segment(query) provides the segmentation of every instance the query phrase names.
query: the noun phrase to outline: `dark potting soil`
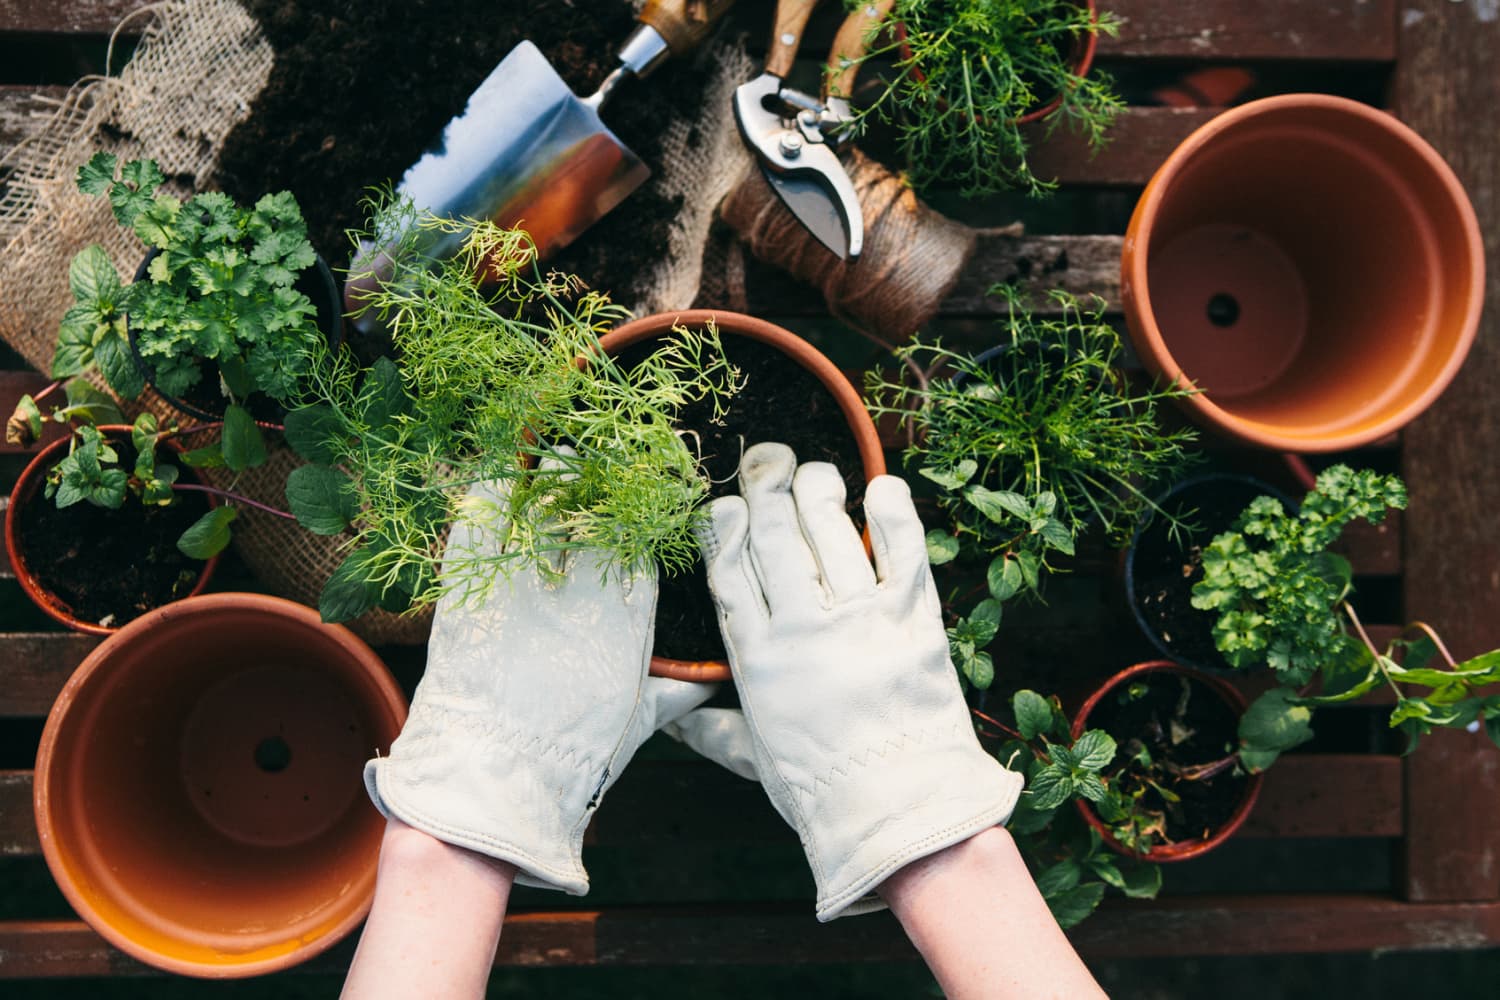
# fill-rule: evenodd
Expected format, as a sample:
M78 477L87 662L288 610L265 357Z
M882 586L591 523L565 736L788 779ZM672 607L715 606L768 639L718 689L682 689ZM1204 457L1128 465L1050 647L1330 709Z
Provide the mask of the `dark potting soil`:
M58 596L80 620L116 627L168 602L188 596L204 564L181 553L176 547L177 538L210 508L202 494L178 493L177 502L167 507L145 507L131 496L120 509L112 510L81 502L60 510L40 493L19 509L22 557L46 589ZM133 468L136 453L127 441L111 440L124 468Z
M1157 514L1136 538L1132 574L1136 611L1151 632L1180 663L1219 671L1231 669L1215 646L1212 631L1218 613L1200 610L1191 605L1192 587L1202 579L1202 550L1218 534L1227 531L1251 500L1274 490L1243 478L1210 479L1184 488L1162 504L1165 512L1184 524L1174 537L1169 519Z
M1147 809L1165 813L1167 838L1172 842L1207 839L1230 819L1243 796L1248 777L1232 768L1201 780L1172 780L1170 766L1185 767L1213 763L1235 752L1238 718L1234 710L1203 684L1180 674L1156 672L1142 675L1100 700L1088 719L1089 728L1102 729L1115 739L1119 749L1116 762L1132 759L1143 743L1157 766L1153 777L1181 797L1178 803L1167 802L1149 786L1142 800Z
M858 528L863 526L861 507L865 485L862 462L855 442L836 400L814 375L774 348L750 339L726 334L722 341L726 358L739 369L743 383L720 423L714 423L711 404L691 404L679 414L678 429L695 433L689 444L699 449L701 467L712 482L711 497L738 494L738 467L744 450L760 442L779 442L790 446L799 462L817 461L832 462L844 476L848 507ZM689 570L661 577L656 620L655 654L682 660L723 660L726 655L702 564L696 561ZM618 361L627 368L648 355L654 346L648 341L622 351Z
M395 184L453 117L462 112L471 93L519 41L533 40L576 94L589 95L617 64L617 51L635 25L631 5L623 0L508 0L504 3L477 4L440 0L412 3L401 0L248 0L247 7L269 37L276 56L270 79L248 116L227 138L216 183L242 202L279 189L293 191L302 207L314 246L336 269L347 264L350 246L344 232L365 222L360 202L372 185ZM627 303L649 268L660 260L680 201L665 196L649 181L550 262ZM665 132L674 119L697 117L707 75L686 60L670 59L644 81L626 81L603 111L604 122L650 167L656 168Z

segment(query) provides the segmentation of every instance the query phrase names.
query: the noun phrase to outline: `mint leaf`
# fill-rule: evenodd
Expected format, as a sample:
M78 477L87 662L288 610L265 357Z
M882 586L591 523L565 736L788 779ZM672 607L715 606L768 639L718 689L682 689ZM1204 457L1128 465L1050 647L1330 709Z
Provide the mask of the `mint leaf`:
M345 474L326 466L306 465L294 469L287 477L285 492L291 511L303 527L315 534L324 535L336 535L346 530L359 513L351 482Z
M177 547L183 554L196 559L206 560L223 551L231 539L231 524L237 516L235 507L224 505L214 508L200 517L195 523L188 528L178 540Z
M225 464L234 472L241 472L248 468L262 465L267 459L266 445L259 429L248 411L237 404L232 404L225 410L222 434L222 447Z
M1023 689L1013 696L1012 705L1020 733L1024 739L1031 740L1047 732L1051 727L1053 716L1051 705L1044 697L1034 691Z

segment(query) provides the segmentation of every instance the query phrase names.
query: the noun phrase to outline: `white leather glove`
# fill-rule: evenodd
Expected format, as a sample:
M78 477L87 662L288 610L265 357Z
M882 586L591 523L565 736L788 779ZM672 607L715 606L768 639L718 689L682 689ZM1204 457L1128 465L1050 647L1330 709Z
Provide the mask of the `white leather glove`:
M872 890L899 868L1009 819L1024 782L979 746L949 654L938 597L927 560L924 532L904 481L880 476L868 486L864 505L875 559L874 569L845 510L845 486L835 467L826 463L797 464L786 445L759 444L746 451L740 470L742 496L714 500L700 541L746 725L739 728L733 712L701 710L668 730L746 776L758 776L776 808L799 834L817 887L816 915L822 921L883 906Z
M589 880L581 860L582 835L596 805L642 743L661 725L704 702L715 686L648 677L657 590L655 573L630 580L602 579L599 559L586 550L571 555L561 581L549 581L533 569L518 571L508 583L501 579L483 602L469 608L445 597L435 612L425 673L415 694L407 723L387 756L367 763L364 781L377 809L440 839L517 865L519 883L586 894ZM451 532L447 552L493 553L505 531L460 522ZM478 485L470 493L505 504L505 492Z

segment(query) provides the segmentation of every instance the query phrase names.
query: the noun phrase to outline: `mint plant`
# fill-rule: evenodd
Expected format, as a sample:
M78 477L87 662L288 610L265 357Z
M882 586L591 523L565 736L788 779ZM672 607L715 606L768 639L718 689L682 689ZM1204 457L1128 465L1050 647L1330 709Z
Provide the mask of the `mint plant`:
M1044 899L1063 929L1076 925L1093 912L1110 886L1133 898L1155 898L1161 887L1160 867L1136 858L1122 858L1107 849L1100 834L1081 820L1072 804L1080 799L1121 817L1112 822L1123 829L1134 814L1134 805L1112 786L1108 771L1118 755L1115 741L1103 731L1088 730L1073 741L1069 723L1056 697L1046 698L1031 690L1021 690L1012 697L1011 706L1015 721L1014 727L976 712L984 724L980 734L1003 740L995 752L1000 760L1026 776L1026 787L1007 825L1032 870Z
M1490 738L1500 745L1500 696L1484 694L1482 688L1500 681L1500 649L1458 663L1428 624L1414 623L1382 649L1376 647L1350 604L1354 576L1348 560L1329 550L1348 523L1360 518L1379 524L1389 510L1405 508L1408 494L1399 478L1336 464L1320 474L1297 515L1287 514L1278 500L1261 496L1250 503L1229 532L1220 535L1203 551L1204 578L1193 588L1193 606L1219 614L1214 630L1216 646L1235 667L1269 666L1282 684L1254 702L1240 723L1241 758L1251 770L1264 770L1283 752L1313 737L1310 721L1316 707L1357 699L1378 686L1389 686L1396 698L1389 725L1406 733L1409 753L1434 728L1484 727ZM1303 689L1317 680L1317 694Z
M974 197L1013 187L1037 196L1055 187L1055 182L1035 176L1027 163L1028 139L1019 119L1057 99L1059 105L1045 118L1044 133L1049 135L1064 123L1097 150L1123 104L1106 75L1096 70L1081 78L1075 73L1073 46L1095 33L1116 34L1120 21L1108 12L1093 18L1086 4L1072 0L1030 0L1024 3L995 3L990 0L896 0L886 20L902 27L886 44L872 44L864 60L895 61L874 97L857 112L852 128L862 132L874 119L893 124L912 184L920 190L942 183L958 187L965 196Z
M1104 321L1102 301L1085 306L1064 291L1051 294L1061 313L1052 319L1033 316L1014 290L998 285L990 291L1006 299L1005 350L982 359L917 339L896 352L910 378L894 382L872 372L865 384L873 413L897 416L907 425L911 441L904 462L941 490L936 498L951 527L928 532L929 560L939 566L964 556L986 560L985 583L988 595L949 629L950 646L955 663L968 683L986 689L994 678L993 661L983 649L997 634L1003 604L1019 596L1036 595L1053 557L1073 555L1076 538L1089 530L1123 543L1142 512L1150 507L1154 485L1179 473L1189 462L1188 445L1197 438L1193 429L1164 430L1156 419L1156 404L1182 394L1178 388L1134 390L1113 367L1122 347L1118 334Z
M559 554L585 545L600 551L609 570L636 569L656 563L669 572L688 567L697 552L691 529L708 488L691 447L672 427L676 412L693 399L725 400L735 390L736 374L717 349L717 333L681 330L627 371L603 354L597 337L626 312L568 275L542 274L527 234L472 220L449 220L418 212L406 201L380 203L368 242L384 248L380 274L353 274L353 284L370 289L361 305L392 332L398 362L383 358L367 371L316 347L308 401L286 417L287 440L311 464L293 471L286 488L291 509L306 530L327 536L349 532L347 557L327 582L318 605L326 621L344 621L377 606L393 611L429 604L447 591L474 599L520 565L553 572ZM448 527L458 521L505 528L505 545L493 558L439 561ZM432 233L463 237L459 254L437 261L427 251ZM496 482L510 487L505 504L468 495L471 484ZM493 282L481 289L472 278L487 266Z

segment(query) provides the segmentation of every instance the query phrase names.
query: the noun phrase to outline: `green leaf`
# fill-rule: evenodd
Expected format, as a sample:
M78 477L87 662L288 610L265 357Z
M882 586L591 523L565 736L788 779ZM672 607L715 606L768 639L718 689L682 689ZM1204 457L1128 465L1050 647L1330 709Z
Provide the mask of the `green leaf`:
M206 560L221 552L231 540L231 524L237 516L237 511L233 506L223 505L214 508L203 515L183 533L177 542L177 549L191 558Z
M973 627L972 632L977 646L984 646L994 638L1002 618L1002 606L998 601L988 598L979 602L966 618Z
M1053 809L1065 802L1073 793L1073 784L1064 767L1054 763L1040 768L1030 781L1027 790L1032 798L1032 806L1038 810Z
M1044 542L1050 547L1067 555L1074 555L1074 538L1072 532L1058 520L1049 518L1040 528L1040 534Z
M39 439L43 431L43 417L32 396L23 394L18 401L16 408L7 422L6 439L8 443L26 448Z
M1277 754L1312 739L1313 733L1310 723L1312 709L1297 703L1296 690L1278 686L1264 693L1252 703L1241 718L1238 729L1241 759L1253 770L1262 770L1261 763L1267 753Z
M994 669L992 657L987 652L979 651L966 659L965 668L965 673L971 683L980 690L988 689L994 681Z
M1028 589L1035 590L1039 587L1040 562L1036 555L1030 552L1023 551L1016 553L1015 557L1020 569L1024 583Z
M225 410L222 434L222 450L225 463L233 472L242 472L247 468L259 466L266 461L267 453L264 440L250 413L242 406L231 404Z
M336 535L345 530L357 516L358 509L352 483L347 475L327 466L305 465L295 469L288 475L285 490L291 512L305 529L317 535Z
M1002 524L1009 516L1025 520L1031 517L1031 507L1024 497L1014 492L991 490L983 486L973 485L965 489L964 494L965 499L991 521Z
M329 406L317 404L297 408L288 412L284 420L284 433L287 442L299 456L309 461L322 464L332 464L339 459L339 450L336 443L342 435L342 425L335 411Z
M408 412L409 404L399 370L389 358L381 357L376 361L367 374L367 381L362 394L364 408L361 419L376 433L392 426L398 417Z
M126 399L136 399L145 389L145 380L134 359L125 338L109 328L94 346L94 357L108 384L115 393Z
M95 196L106 193L114 181L117 164L117 159L113 154L105 152L97 152L85 163L80 166L76 175L77 186L81 193Z
M1035 881L1036 887L1044 898L1052 898L1077 886L1082 878L1082 869L1078 863L1070 859L1065 859L1048 867L1038 874Z
M1125 883L1120 887L1128 898L1139 899L1155 899L1162 887L1162 872L1160 866L1148 863L1125 861L1120 868Z
M201 448L186 451L181 456L181 460L189 467L207 469L225 467L221 443L216 441Z
M1017 720L1017 727L1024 739L1031 740L1047 732L1051 725L1053 716L1051 705L1046 699L1035 691L1023 689L1017 692L1012 699L1012 707Z
M1071 748L1077 757L1078 766L1097 771L1105 767L1113 760L1117 749L1115 740L1102 730L1088 730L1081 735Z
M121 293L121 284L118 274L104 249L98 245L90 245L73 256L69 266L69 287L76 301L81 304L94 305L103 302L112 308Z
M365 578L365 570L370 558L370 549L355 549L336 569L325 584L319 598L319 609L322 620L331 623L343 622L355 618L377 606L380 600L380 588Z
M926 546L929 563L935 566L949 563L958 555L960 544L957 538L947 532L940 529L933 529L926 533Z
M1021 590L1025 583L1019 559L1007 556L999 556L990 563L987 573L987 581L989 592L994 599L1002 602L1008 600Z
M949 491L956 491L962 488L973 476L977 471L977 462L971 459L963 459L952 468L947 470L928 467L919 469L919 474Z
M68 409L76 415L95 425L110 424L122 424L126 422L119 408L112 398L82 378L74 378L65 383L64 390Z
M1103 898L1105 886L1097 882L1080 885L1046 901L1060 927L1065 930L1076 925L1093 913Z

